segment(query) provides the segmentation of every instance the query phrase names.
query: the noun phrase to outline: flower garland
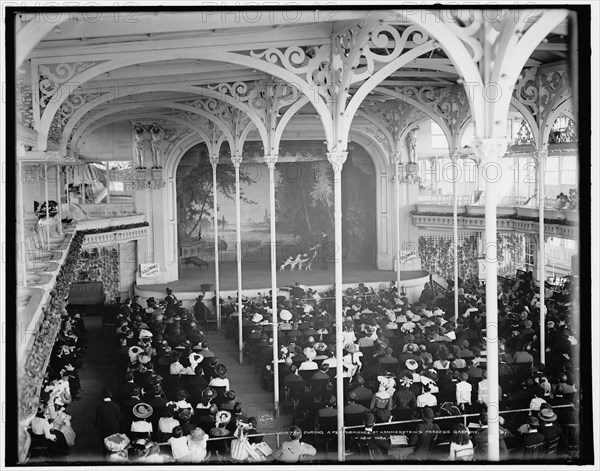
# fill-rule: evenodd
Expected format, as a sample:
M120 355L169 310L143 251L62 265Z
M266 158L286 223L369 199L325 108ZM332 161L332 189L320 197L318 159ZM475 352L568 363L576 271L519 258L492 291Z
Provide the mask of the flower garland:
M19 383L19 407L21 419L25 419L34 415L38 407L40 389L45 373L45 368L52 351L59 328L64 317L68 315L66 309L71 284L77 282L79 272L77 268L81 262L81 250L85 235L148 226L147 222L131 224L76 232L73 237L65 261L61 267L53 289L50 293L48 303L42 309L42 318L40 322L38 331L34 333L34 340L25 360Z

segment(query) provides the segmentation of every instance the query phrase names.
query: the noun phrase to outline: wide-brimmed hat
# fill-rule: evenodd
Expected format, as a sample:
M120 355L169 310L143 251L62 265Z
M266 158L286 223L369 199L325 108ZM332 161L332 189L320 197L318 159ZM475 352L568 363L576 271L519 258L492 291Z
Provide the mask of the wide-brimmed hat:
M549 407L545 407L540 410L540 411L538 416L540 420L544 421L549 422L555 421L557 418L557 416L553 409Z
M120 452L126 449L130 445L130 440L126 434L120 433L116 433L104 438L104 444L107 450L111 452L116 453Z
M406 360L405 364L408 369L412 371L417 369L419 365L417 361L413 359L409 359L407 360Z
M231 413L223 410L218 412L215 417L215 421L217 426L220 424L226 424L230 422L231 418Z
M150 363L151 359L151 356L146 353L143 353L139 355L138 360L140 363L144 365Z
M140 339L145 338L152 338L153 336L152 332L148 331L150 330L142 329L139 334L139 337Z
M217 394L215 390L209 387L202 391L201 396L204 398L211 399L215 397L216 397Z
M261 314L257 313L256 313L252 316L251 321L251 322L255 323L259 323L260 322L263 320L263 316Z
M357 353L358 351L359 350L357 345L353 343L351 343L347 345L346 344L345 348L348 353Z
M196 353L191 353L188 358L189 358L189 360L192 365L196 365L202 362L204 358L203 355Z
M150 417L153 413L153 407L146 403L139 403L134 406L132 410L134 416L138 418L143 419Z
M317 353L315 349L311 347L306 347L303 351L303 353L307 358L310 362L311 361L317 356Z
M284 321L288 321L292 319L292 313L288 310L284 309L280 311L280 316L279 314L280 319Z

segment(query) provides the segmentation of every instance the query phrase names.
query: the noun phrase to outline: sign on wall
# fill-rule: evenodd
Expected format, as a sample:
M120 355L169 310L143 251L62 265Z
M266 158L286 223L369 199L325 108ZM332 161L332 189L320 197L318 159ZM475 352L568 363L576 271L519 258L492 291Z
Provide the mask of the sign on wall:
M144 278L149 278L156 277L158 276L160 271L160 267L158 263L141 263L140 266L141 277Z

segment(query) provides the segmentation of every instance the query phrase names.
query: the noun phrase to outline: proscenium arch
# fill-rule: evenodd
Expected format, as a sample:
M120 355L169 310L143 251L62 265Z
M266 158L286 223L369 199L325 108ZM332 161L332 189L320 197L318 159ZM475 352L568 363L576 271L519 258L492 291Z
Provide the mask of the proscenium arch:
M398 151L395 140L391 133L385 127L381 127L376 119L365 112L360 109L355 116L361 118L376 126L378 130L382 132L389 143L393 153ZM352 125L354 125L357 121L353 120ZM351 125L351 132L353 129ZM367 136L369 134L363 133ZM377 139L372 139L375 141ZM355 128L356 133L357 132Z
M128 96L132 97L136 95L153 92L175 91L180 92L185 92L204 97L215 99L229 104L243 112L249 116L250 120L254 122L263 140L266 135L266 129L260 118L249 106L239 102L232 98L211 90L207 90L202 87L197 87L189 85L175 85L170 87L166 84L153 84L140 86L136 91ZM115 98L110 94L105 94L78 109L73 115L63 130L63 140L67 140L72 130L79 120L87 113L103 103L107 103ZM183 106L189 106L189 110L198 114L203 110L187 105ZM175 103L168 100L160 100L154 103Z
M107 61L92 67L73 77L67 82L61 85L56 94L57 98L50 101L40 120L38 146L42 151L47 148L49 130L54 117L70 94L66 94L63 90L76 89L82 86L94 78L113 70L133 65L168 60L188 59L207 60L235 64L262 71L268 74L275 76L296 87L307 97L311 100L321 120L328 141L332 140L332 131L331 127L332 117L327 105L313 87L298 75L279 66L263 60L231 52L217 51L212 46L211 50L200 51L196 50L184 51L171 49L132 54L132 58L121 58Z
M127 105L120 105L103 111L86 119L78 129L76 134L80 132L79 140L83 137L86 128L93 125L96 120L98 119L118 113L135 109L152 108L160 107L161 108L175 110L188 111L203 117L218 125L222 132L225 133L229 140L232 141L233 137L224 123L213 115L204 111L190 106L167 101L155 101L157 102L135 103Z

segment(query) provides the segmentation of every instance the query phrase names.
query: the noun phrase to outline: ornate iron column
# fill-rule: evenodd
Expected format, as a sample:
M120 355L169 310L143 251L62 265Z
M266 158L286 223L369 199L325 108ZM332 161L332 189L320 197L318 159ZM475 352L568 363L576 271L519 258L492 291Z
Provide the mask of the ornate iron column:
M505 154L507 147L507 138L477 138L474 143L474 151L481 161L485 185L486 196L485 201L485 243L487 271L486 276L486 342L488 377L488 421L488 460L493 461L499 461L499 402L498 387L499 382L498 371L498 318L497 295L497 204L498 186L495 181L486 178L486 168L489 164L498 166L499 159Z
M215 292L214 296L216 296L215 313L217 320L217 330L221 330L220 286L219 279L219 250L218 227L218 209L217 198L218 194L217 187L217 167L219 160L219 156L212 154L209 158L212 167L213 195L213 212L214 254L215 260L214 264L215 268Z
M545 195L545 165L548 152L544 150L534 152L534 158L536 162L537 175L538 179L538 198L539 220L539 240L538 244L539 254L539 281L540 303L540 317L539 321L540 327L540 363L545 364L545 353L546 349L545 334L545 276L546 268L545 249L544 245L545 239L544 207Z
M392 157L392 162L394 166L395 172L394 184L395 190L395 219L396 225L395 229L396 255L396 282L398 293L400 295L401 277L401 246L400 201L400 182L402 173L401 168L402 164L401 159L402 156L401 151L397 151Z
M47 245L47 249L50 250L50 239L49 216L49 211L48 180L48 164L44 162L44 189L46 209L46 227ZM85 185L84 188L85 190Z
M271 249L270 253L271 261L271 285L273 336L273 363L274 385L274 412L276 418L279 414L279 374L278 359L279 355L278 336L277 281L276 242L276 225L275 202L275 184L274 175L275 165L278 159L278 155L265 155L264 159L267 164L269 171L269 191L270 213L270 227Z
M454 301L455 323L455 328L458 324L458 318L459 314L458 309L458 280L459 276L458 265L458 222L457 211L458 207L456 190L457 170L457 161L461 154L455 153L451 153L450 156L452 163L453 172L452 177L453 199L453 245L454 267Z
M327 157L334 170L334 223L335 233L334 237L335 243L334 251L335 255L335 296L336 302L335 307L336 343L336 389L337 411L338 451L338 461L343 461L344 455L344 436L343 432L344 422L343 406L344 402L343 379L343 355L342 334L343 320L342 261L341 257L342 245L342 187L341 174L343 165L347 158L347 152L343 151L335 151L327 153Z
M235 168L236 207L236 251L237 273L238 305L238 339L239 363L243 365L243 337L242 314L243 309L242 300L242 265L241 236L241 210L240 187L240 167L243 158L239 155L232 155L231 160Z

